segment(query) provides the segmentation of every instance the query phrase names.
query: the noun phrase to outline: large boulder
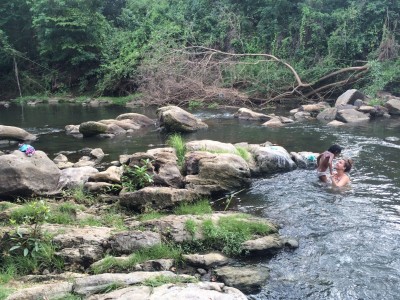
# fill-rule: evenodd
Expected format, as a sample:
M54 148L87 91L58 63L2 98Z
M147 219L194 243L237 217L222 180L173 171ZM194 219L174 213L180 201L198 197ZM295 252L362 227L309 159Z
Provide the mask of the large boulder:
M155 121L151 119L144 115L135 113L124 113L126 114L122 114L117 117L116 120L129 120L133 123L135 123L142 127L145 126L150 126L155 124Z
M362 93L355 89L349 89L351 90L347 90L346 92L339 96L335 103L335 107L345 106L346 105L351 104L349 105L354 105L354 102L359 99L361 100L365 100L366 98L366 96Z
M268 121L270 118L270 116L260 113L252 111L252 110L245 108L240 108L234 115L234 117L245 120L265 121Z
M45 153L41 151L37 151L34 155L30 157L26 156L23 152L16 150L10 154L0 156L0 196L16 197L21 196L52 194L56 192L61 174L59 169L53 161L49 159Z
M36 136L34 135L29 133L23 129L17 127L11 126L0 125L0 140L8 140L27 141L31 141L36 140Z
M79 132L85 137L94 136L100 134L104 134L107 132L108 128L109 127L105 124L98 122L93 121L89 121L87 122L81 123L79 127Z
M283 172L290 171L297 168L296 163L292 159L289 153L284 148L280 146L273 145L271 146L256 146L250 147L250 151L253 155L257 166L256 173L265 174L269 174L279 172Z
M355 123L369 121L370 119L369 114L366 114L351 108L349 109L339 109L337 113L336 119L339 121L346 123Z
M194 190L200 194L205 195L217 195L223 193L230 192L241 188L246 187L250 184L250 169L248 163L241 157L237 155L228 153L214 154L198 151L197 151L187 153L185 160L188 166L187 165L186 187Z
M333 107L331 108L327 108L325 109L317 115L317 119L323 121L332 121L336 119L337 112L337 108Z
M181 174L180 170L177 164L178 159L173 148L157 148L146 151L147 153L154 157L152 164L154 167L154 173L153 180L155 185L168 186L179 188L182 188L184 185L183 178Z
M164 128L168 132L194 132L200 129L205 129L209 126L203 122L195 116L176 106L165 106L167 107L162 107L157 110L160 126Z
M400 115L400 99L389 99L391 100L387 101L385 105L388 110L389 114L396 115Z
M87 182L90 177L100 172L95 168L91 166L82 166L84 167L68 168L61 170L59 184L59 188L63 189L64 188L72 188L82 186Z
M215 269L214 271L218 279L225 283L226 285L234 287L246 293L255 293L259 292L269 277L269 273L267 269L263 267L253 267L249 266L245 267L236 267L227 266Z

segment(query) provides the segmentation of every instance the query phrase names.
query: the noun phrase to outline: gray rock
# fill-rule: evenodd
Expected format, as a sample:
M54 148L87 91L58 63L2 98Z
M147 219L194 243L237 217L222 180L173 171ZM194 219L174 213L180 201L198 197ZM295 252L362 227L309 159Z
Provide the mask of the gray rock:
M160 127L162 127L168 132L194 132L200 129L205 129L209 126L203 122L199 119L195 117L195 116L176 106L165 106L167 107L162 107L157 110L157 114L159 119Z
M73 292L77 294L86 296L97 293L103 290L111 285L116 283L122 285L130 285L139 284L149 279L154 278L158 276L172 277L176 277L177 275L169 271L161 271L159 272L136 272L125 274L102 274L90 276L85 277L76 279L73 285Z
M259 120L263 121L267 121L271 118L269 116L261 113L258 113L246 108L240 108L234 115L234 117L241 119L248 120L252 120L259 121Z
M89 121L87 122L81 123L79 127L79 131L84 137L88 137L93 136L100 134L103 134L107 132L108 126L102 123L93 121Z
M52 194L58 192L58 184L61 173L57 166L50 160L44 152L38 151L31 157L26 156L23 152L17 150L9 154L0 156L0 196L8 196L10 197L25 196L34 194L39 195Z
M155 149L151 149L146 152L154 158L152 162L154 169L154 174L153 179L155 185L168 186L179 188L183 188L184 186L183 178L181 174L180 169L177 164L178 159L173 148L159 148Z
M148 231L131 231L127 232L121 232L114 235L109 238L109 243L113 251L118 254L130 254L135 251L157 245L161 244L161 237L159 233Z
M146 126L150 126L155 125L155 120L153 120L144 115L135 113L124 113L126 114L122 114L117 117L116 120L125 120L127 119L131 121L136 124L140 125L141 127Z
M362 100L366 99L366 96L362 93L355 89L352 89L348 90L340 96L338 98L335 103L335 107L339 108L340 106L347 105L347 104L354 105L354 102L358 99Z
M82 186L88 181L89 177L99 172L97 169L91 166L83 166L85 167L69 168L68 168L61 170L61 173L58 187L61 189L68 188L72 188Z
M250 182L250 169L248 163L241 157L235 154L221 153L223 154L211 154L199 151L188 153L185 158L187 171L188 174L193 174L185 177L186 185L187 188L192 189L197 193L204 195L217 194L228 192L249 186Z
M198 198L198 195L192 191L185 189L179 189L168 187L146 187L134 192L126 192L120 194L120 204L125 207L137 211L144 211L147 209L159 209L170 208L184 202L190 202Z
M45 284L23 289L16 292L7 297L7 300L29 300L46 299L50 299L61 298L66 296L71 293L73 284L68 282L59 282L57 283Z
M32 141L36 140L36 136L27 132L27 131L18 127L10 126L0 125L0 140L6 140L27 141Z
M389 99L391 100L387 101L385 105L388 110L389 114L394 115L400 115L400 99Z
M327 108L325 109L317 115L317 119L321 121L332 121L336 119L337 112L337 108L333 107L331 108Z
M225 266L214 270L218 280L222 280L226 285L234 287L240 290L245 293L256 293L260 291L262 286L266 281L269 277L269 273L266 268L258 267L235 267Z
M352 123L365 122L370 120L369 114L365 114L354 109L339 109L336 118L339 121L347 123Z
M282 146L268 146L264 147L260 146L254 146L250 148L250 152L253 153L258 171L261 174L269 174L279 172L291 171L297 167L296 163L292 160L289 154Z
M204 255L198 254L192 254L184 255L182 256L184 260L185 261L190 265L198 267L206 268L207 269L211 267L220 266L226 265L229 261L229 259L223 255L219 253L209 253Z
M129 287L122 289L103 295L95 295L91 296L86 300L162 300L211 300L247 300L246 296L238 290L234 288L228 287L221 283L201 282L199 283L179 284L166 284L158 287L138 286Z
M277 235L269 235L253 240L249 240L242 243L242 246L243 250L246 250L250 252L275 252L275 251L284 247L284 243L281 238Z

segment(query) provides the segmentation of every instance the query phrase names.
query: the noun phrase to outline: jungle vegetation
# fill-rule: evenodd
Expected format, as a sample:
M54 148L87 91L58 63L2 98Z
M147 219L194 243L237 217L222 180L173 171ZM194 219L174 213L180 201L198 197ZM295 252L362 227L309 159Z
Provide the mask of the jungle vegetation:
M0 99L32 95L62 95L125 96L140 93L146 103L183 103L195 100L199 101L230 100L263 104L277 100L298 98L316 100L328 97L349 87L362 89L371 96L383 90L400 95L399 27L400 13L400 1L394 0L19 0L0 0Z

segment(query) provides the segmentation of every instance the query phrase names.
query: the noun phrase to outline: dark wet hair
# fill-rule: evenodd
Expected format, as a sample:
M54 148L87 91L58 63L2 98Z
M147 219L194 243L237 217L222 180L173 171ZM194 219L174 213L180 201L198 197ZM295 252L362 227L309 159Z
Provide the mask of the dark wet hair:
M349 172L351 169L353 165L353 160L351 159L344 159L345 163L345 167L344 171L347 172Z
M335 144L333 145L330 147L329 147L328 151L336 155L339 155L341 153L342 149L342 147L338 146L340 145Z

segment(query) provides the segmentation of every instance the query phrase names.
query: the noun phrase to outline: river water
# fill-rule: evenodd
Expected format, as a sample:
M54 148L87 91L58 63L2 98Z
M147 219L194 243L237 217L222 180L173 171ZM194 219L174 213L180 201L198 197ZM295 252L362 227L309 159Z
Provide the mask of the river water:
M400 299L400 118L373 121L355 126L332 128L316 121L299 122L280 128L263 128L256 122L241 121L233 118L232 111L224 110L194 112L209 125L209 129L184 136L185 140L209 139L233 143L239 142L260 143L268 141L281 145L289 151L305 151L322 152L335 142L345 148L342 154L352 158L356 164L351 172L352 184L350 189L338 192L322 186L317 182L314 170L299 170L254 179L250 188L237 196L231 204L235 209L271 219L281 225L280 235L296 238L299 242L299 249L282 251L269 260L260 259L259 264L269 266L271 278L259 294L248 296L252 299ZM84 121L113 118L122 113L134 111L127 108L115 107L88 108L77 105L40 105L23 109L14 105L7 109L0 107L0 124L18 126L40 136L33 144L35 148L45 151L52 159L59 151L76 151L86 147L103 149L109 161L118 159L118 155L144 151L150 148L164 146L166 136L151 128L132 135L110 139L91 138L79 139L64 134L64 126L68 124L78 124ZM135 111L155 118L154 109L136 109ZM16 145L0 145L0 150L16 149Z

